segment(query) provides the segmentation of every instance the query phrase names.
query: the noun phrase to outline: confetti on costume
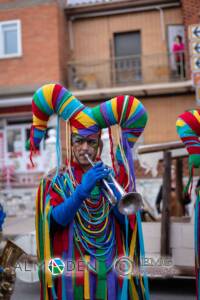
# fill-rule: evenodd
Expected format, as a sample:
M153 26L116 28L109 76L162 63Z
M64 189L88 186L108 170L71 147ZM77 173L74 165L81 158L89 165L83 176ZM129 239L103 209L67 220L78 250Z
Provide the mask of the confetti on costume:
M185 189L185 193L191 193L192 185L193 172L194 168L200 168L200 143L199 139L200 135L200 110L192 110L184 113L179 116L176 123L177 131L187 150L189 154L189 167L190 177L187 185ZM196 277L196 289L197 299L200 300L200 265L199 261L200 257L200 227L199 229L200 223L200 187L198 187L196 191L197 195L195 206L195 232L194 230L195 238L195 255Z
M139 265L140 256L144 256L144 249L140 213L122 218L126 221L121 225L114 215L109 203L104 197L100 188L96 186L92 192L90 198L85 200L83 205L78 209L74 218L71 222L61 229L56 229L52 226L51 213L53 208L67 199L76 190L77 184L81 183L83 172L78 163L72 161L70 139L71 133L77 133L84 136L100 132L102 128L109 127L112 161L116 179L127 191L136 190L134 170L131 149L139 136L143 131L147 121L147 114L141 102L132 96L118 96L93 108L86 107L67 90L58 84L50 84L44 86L36 92L33 98L33 123L30 140L27 145L32 151L36 149L45 133L49 116L56 113L67 122L67 167L63 170L59 169L54 177L49 175L41 181L36 198L36 229L38 258L40 264L41 300L53 299L74 300L88 299L93 300L127 300L131 299L138 300L149 300L148 282L144 272L137 272L132 276L119 277L113 268L113 264L116 258L127 256L134 262L134 271ZM73 270L63 274L59 277L54 278L48 270L48 262L54 257L59 257L65 260L77 261L82 260L86 266L83 271L79 270ZM113 141L110 126L118 124L116 157L114 154Z

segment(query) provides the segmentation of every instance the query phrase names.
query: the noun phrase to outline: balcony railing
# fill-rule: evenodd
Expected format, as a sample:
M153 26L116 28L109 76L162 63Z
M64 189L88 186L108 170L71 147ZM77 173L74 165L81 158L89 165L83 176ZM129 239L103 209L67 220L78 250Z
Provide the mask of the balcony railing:
M107 60L89 61L75 61L68 63L68 85L70 89L75 90L95 89L104 88L109 88L123 86L144 84L172 82L177 81L182 81L186 79L185 75L186 65L184 53L179 53L178 59L175 55L170 53L168 54L158 54L143 56L132 56L120 57Z

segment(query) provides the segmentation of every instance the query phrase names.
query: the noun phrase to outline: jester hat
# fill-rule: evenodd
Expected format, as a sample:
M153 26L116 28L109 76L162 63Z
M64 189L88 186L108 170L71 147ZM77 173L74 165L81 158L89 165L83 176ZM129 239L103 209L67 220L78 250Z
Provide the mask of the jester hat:
M177 130L178 134L183 142L189 154L189 164L190 168L196 168L200 167L200 143L199 139L200 135L200 110L190 110L192 111L187 111L180 115L177 120L176 125Z
M117 96L97 106L92 108L84 106L74 95L65 88L59 84L47 84L38 89L34 94L32 103L33 117L33 124L31 130L30 139L28 142L27 146L32 152L37 148L44 136L47 128L47 124L50 116L56 114L66 121L70 122L71 132L80 134L85 136L100 132L102 128L106 128L117 124L120 126L122 133L121 141L122 145L121 149L125 149L126 155L129 162L131 155L130 151L137 139L143 131L147 121L147 114L143 105L139 100L132 96Z

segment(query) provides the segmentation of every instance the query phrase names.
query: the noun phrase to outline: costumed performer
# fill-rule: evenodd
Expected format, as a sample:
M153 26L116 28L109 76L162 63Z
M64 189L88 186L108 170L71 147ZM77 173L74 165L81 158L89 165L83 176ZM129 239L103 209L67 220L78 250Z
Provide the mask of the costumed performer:
M109 179L110 169L100 161L100 153L102 148L101 133L101 128L109 128L113 174L126 191L136 191L134 170L131 149L142 132L146 124L147 114L141 102L133 96L118 96L93 108L86 107L66 89L58 84L48 84L40 88L34 95L32 104L33 112L33 122L30 139L28 145L32 153L37 148L45 133L49 116L55 113L66 121L67 156L66 165L63 169L58 167L55 174L51 174L42 179L37 193L36 204L36 231L38 260L40 265L41 299L46 300L51 299L74 300L88 299L93 300L123 300L134 299L149 300L148 280L144 273L139 271L140 255L144 256L144 248L141 223L140 212L127 216L121 214L116 206L111 206L105 196L102 186L102 179ZM82 261L84 265L83 271L77 268L65 272L60 276L53 276L48 269L48 265L52 258L61 258L67 265L69 261L77 266L77 261ZM135 275L120 276L113 267L116 260L123 256L133 260ZM117 147L115 156L113 139L110 126L118 124L116 132ZM96 164L92 167L86 158L85 153ZM57 139L57 152L59 161L59 143Z
M192 183L194 168L200 168L200 143L199 139L200 135L200 110L192 110L185 112L179 116L176 123L177 131L187 150L189 154L189 179L187 184L184 190L184 193L189 195L189 198L191 198ZM200 223L200 185L196 189L197 198L195 204L195 222L194 227L195 227L194 231L195 241L195 257L196 279L196 291L197 299L200 300L200 265L199 261L200 257L200 227L199 229Z

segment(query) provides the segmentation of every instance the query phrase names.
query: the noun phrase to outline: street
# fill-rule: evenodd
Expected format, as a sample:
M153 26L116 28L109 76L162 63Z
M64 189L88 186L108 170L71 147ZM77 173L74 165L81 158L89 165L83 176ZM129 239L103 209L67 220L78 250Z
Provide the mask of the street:
M164 279L166 280L158 279L154 279L149 282L151 298L149 299L154 300L195 300L195 279ZM11 299L14 300L18 300L22 299L27 300L35 300L39 299L39 283L25 283L21 281L17 280L14 293Z

